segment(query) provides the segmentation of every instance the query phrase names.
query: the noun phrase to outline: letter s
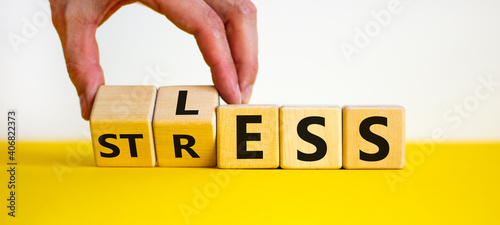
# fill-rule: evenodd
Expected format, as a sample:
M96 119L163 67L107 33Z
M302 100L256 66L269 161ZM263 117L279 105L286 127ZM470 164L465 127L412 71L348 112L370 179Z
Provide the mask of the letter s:
M109 138L116 139L117 139L117 136L114 134L104 134L100 136L98 140L100 144L104 147L111 149L113 151L110 153L106 153L100 152L101 157L110 158L112 158L118 156L120 153L120 149L115 145L105 141Z
M382 137L378 135L371 132L370 129L371 125L376 124L383 125L387 127L387 117L373 116L375 117L369 117L363 120L360 125L359 130L361 136L366 140L378 146L379 150L377 153L366 153L360 150L360 159L364 161L378 161L382 160L388 156L389 150L389 145L387 141Z
M311 133L307 130L308 126L312 124L316 124L320 125L324 127L325 125L325 117L311 116L312 117L307 117L303 119L298 123L297 128L297 132L300 138L314 145L317 150L313 153L304 153L297 149L297 156L298 160L305 161L317 161L321 159L326 155L327 151L327 144L322 138Z

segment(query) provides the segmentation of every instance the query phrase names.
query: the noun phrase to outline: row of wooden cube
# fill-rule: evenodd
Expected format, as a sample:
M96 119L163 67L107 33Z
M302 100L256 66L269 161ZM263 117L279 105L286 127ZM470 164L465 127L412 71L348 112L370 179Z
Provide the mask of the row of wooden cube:
M219 94L213 86L173 86L161 87L157 90L154 86L100 86L96 96L90 122L95 158L97 166L126 166L149 167L155 166L157 161L160 167L204 167L235 168L271 168L298 169L337 169L343 167L347 169L399 169L404 167L405 117L404 108L397 106L344 106L343 108L334 106L285 106L281 107L270 105L229 105L219 106Z

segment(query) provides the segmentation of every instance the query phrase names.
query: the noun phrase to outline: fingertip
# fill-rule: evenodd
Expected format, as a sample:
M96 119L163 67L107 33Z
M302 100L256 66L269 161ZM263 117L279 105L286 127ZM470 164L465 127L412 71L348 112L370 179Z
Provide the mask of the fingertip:
M253 86L255 85L251 84L253 85L249 85L241 91L241 103L244 104L248 104L251 98L253 90Z
M212 65L210 69L212 74L212 78L213 82L221 97L226 103L231 104L241 104L241 93L237 75L236 70L233 63L221 63L220 64Z
M94 99L95 93L94 94L90 93L90 95L84 94L80 96L81 115L84 120L89 121L90 119L91 114L93 106Z
M221 88L216 86L222 99L228 104L239 104L241 103L241 99L242 97L239 89L239 85L237 84L229 88Z
M81 115L84 120L88 121L90 116L88 112L88 102L86 97L85 94L83 94L79 96L80 101Z
M90 119L91 114L95 98L98 90L101 85L104 85L104 81L100 79L96 79L92 80L88 80L91 81L85 84L88 85L83 87L83 92L79 96L80 99L81 115L84 120L89 121Z
M235 94L236 99L235 97L234 101L235 102L230 104L240 104L241 102L242 96L240 91L240 87L239 84L237 84L234 86L234 90L233 90Z

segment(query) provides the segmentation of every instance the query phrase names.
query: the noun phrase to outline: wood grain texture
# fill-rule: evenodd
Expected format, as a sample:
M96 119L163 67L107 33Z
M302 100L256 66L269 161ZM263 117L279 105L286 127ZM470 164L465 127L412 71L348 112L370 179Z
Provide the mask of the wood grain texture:
M153 125L158 165L162 167L216 167L216 108L219 103L219 96L217 91L214 86L168 86L159 88L156 104ZM177 137L178 144L185 145L190 144L189 140L193 141L189 151L184 148L176 152L174 143ZM185 107L179 102L179 98L185 97ZM178 108L184 109L188 113L177 113ZM180 92L185 92L184 97Z
M339 169L342 165L342 111L340 107L330 106L307 107L293 106L284 106L280 108L280 167L286 169ZM304 156L299 160L299 151L308 156L306 160ZM308 133L317 137L308 137ZM306 142L301 136L307 139ZM317 143L315 145L310 142Z
M405 161L405 111L403 107L397 106L343 106L343 167L347 169L400 169L404 167ZM369 155L374 158L386 155L383 159L371 160L362 160L361 154ZM382 154L383 150L388 143L388 154ZM386 125L382 124L385 119Z
M217 107L217 146L218 168L277 168L279 165L279 119L278 106L260 105L226 105ZM244 136L247 134L246 138L251 140L238 142L238 135ZM237 154L239 149L242 154Z
M151 125L153 116L156 93L156 88L153 86L101 86L96 95L90 119L90 125L95 158L97 166L119 166L142 167L152 167L156 165L153 134ZM111 154L116 151L108 147L103 146L100 142L100 136L102 141L109 144L114 145L119 148L119 155L112 157L102 157L103 154ZM136 157L130 147L135 144L136 150ZM130 138L130 135L136 135L137 138Z

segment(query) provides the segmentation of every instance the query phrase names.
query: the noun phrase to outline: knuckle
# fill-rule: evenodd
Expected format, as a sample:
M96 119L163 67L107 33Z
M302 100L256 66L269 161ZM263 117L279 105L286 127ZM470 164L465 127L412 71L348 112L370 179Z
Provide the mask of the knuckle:
M104 84L104 78L102 68L97 64L84 64L68 62L66 65L69 77L76 88L78 93L80 94L85 92L88 85L97 85Z
M207 10L207 19L206 21L213 30L217 33L223 32L225 30L225 26L222 20L218 14L213 10L209 9L211 10Z
M102 68L97 64L84 64L69 62L67 62L66 65L69 76L72 81L83 79L88 76L95 74L99 74L102 73ZM91 77L95 77L97 76L93 76Z
M251 18L255 18L257 14L257 10L254 4L249 0L235 0L234 5L234 10L236 10L239 14L251 17Z
M67 64L66 62L67 71L69 75L70 78L73 82L79 79L79 77L81 77L84 72L85 74L85 72L82 66L75 63L72 63L68 62Z

